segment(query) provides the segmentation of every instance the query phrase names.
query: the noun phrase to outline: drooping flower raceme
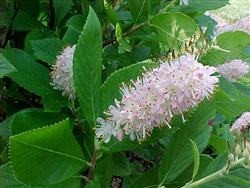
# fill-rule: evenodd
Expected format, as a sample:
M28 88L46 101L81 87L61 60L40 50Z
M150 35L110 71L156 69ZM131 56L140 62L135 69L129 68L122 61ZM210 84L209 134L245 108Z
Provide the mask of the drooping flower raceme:
M67 96L68 96L70 100L74 100L75 98L75 89L73 83L73 58L75 47L75 45L71 47L70 46L65 48L61 54L57 56L56 62L54 66L53 64L53 69L51 73L52 80L51 85L52 85L54 89L60 90L62 91L62 95Z
M222 64L218 66L218 72L225 78L231 81L235 81L240 79L245 76L245 75L249 73L250 69L250 66L238 59L239 60L233 60L227 63Z
M170 63L164 62L157 68L145 73L142 77L133 82L130 86L124 85L121 89L122 97L121 101L116 101L114 106L110 105L107 115L109 116L103 124L107 124L112 125L114 130L120 130L112 134L118 138L122 138L122 133L129 135L132 141L136 138L140 140L143 139L150 134L154 127L159 127L165 124L169 125L171 120L174 115L181 115L192 107L196 107L204 98L208 97L213 93L218 82L218 78L212 75L216 70L214 67L204 66L196 61L194 56L190 55L183 55L177 60ZM96 129L97 137L99 137L98 131L103 128L102 126ZM105 137L103 133L101 137Z
M250 124L250 112L244 112L234 123L231 128L231 131L236 132L236 133L242 131L247 128Z

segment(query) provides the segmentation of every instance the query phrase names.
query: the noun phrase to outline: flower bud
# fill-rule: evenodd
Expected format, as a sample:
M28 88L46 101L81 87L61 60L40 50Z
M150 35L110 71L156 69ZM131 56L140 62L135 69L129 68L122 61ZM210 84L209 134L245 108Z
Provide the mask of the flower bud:
M228 156L228 158L230 162L234 162L234 156L231 152Z
M235 153L236 155L240 155L242 151L241 148L241 147L237 142L235 149Z
M247 160L249 160L250 156L250 154L247 148L245 147L243 151L243 157Z
M247 169L250 170L250 162L248 160L248 164L246 166Z
M118 141L122 141L123 137L123 133L121 129L120 131L117 131L116 136L116 137Z
M250 145L248 141L246 141L246 147L250 153Z

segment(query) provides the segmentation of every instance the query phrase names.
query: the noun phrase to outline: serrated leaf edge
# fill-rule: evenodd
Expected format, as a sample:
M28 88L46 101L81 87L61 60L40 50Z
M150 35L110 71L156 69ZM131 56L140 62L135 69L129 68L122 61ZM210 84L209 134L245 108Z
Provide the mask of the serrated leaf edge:
M113 76L114 75L124 70L129 69L135 66L142 64L146 64L150 65L150 64L154 65L155 64L156 66L160 64L159 63L152 61L154 60L148 59L141 62L138 62L138 63L127 66L117 70L117 71L114 72L109 75L106 79L101 86L101 90Z
M22 135L26 133L30 133L30 132L42 129L46 129L52 126L55 127L63 126L60 124L66 121L69 121L69 118L67 118L65 119L60 121L56 123L46 126L30 130L22 132L18 134L11 136L10 135L10 139L12 137L16 137ZM11 149L9 144L8 153L9 162L12 173L13 176L17 182L23 185L30 186L31 186L31 185L23 183L24 182L20 181L16 175L14 168L12 164L11 155ZM87 164L88 165L90 164L86 161L79 158L77 158L81 161ZM58 153L60 153L59 151ZM60 183L59 181L58 183Z

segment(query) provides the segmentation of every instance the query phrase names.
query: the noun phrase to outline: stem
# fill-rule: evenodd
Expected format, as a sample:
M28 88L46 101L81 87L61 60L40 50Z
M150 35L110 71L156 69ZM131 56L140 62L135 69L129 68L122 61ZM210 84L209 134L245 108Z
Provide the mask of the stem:
M123 36L126 36L135 31L145 26L146 25L148 24L146 23L142 23L137 25L136 25L132 27L131 26L131 30L130 28L127 32L125 32Z
M55 9L53 0L49 0L49 7L50 11L49 24L49 28L53 30L55 27Z
M213 180L221 177L225 175L229 169L233 168L233 167L237 166L245 161L245 158L241 158L241 159L234 161L236 162L231 163L230 167L228 169L225 167L222 168L222 169L215 172L201 179L191 183L189 183L183 186L182 188L193 188L197 187L202 184L209 182Z
M131 27L128 31L123 34L123 36L126 36L139 29L145 26L146 25L148 24L146 23L142 23ZM110 40L103 43L103 47L110 45L108 44L112 44L112 43L117 41L117 38L115 37Z
M10 37L13 24L19 9L19 6L15 0L14 1L14 12L10 20L10 23L6 31L3 35L3 40L2 38L0 42L1 44L0 43L1 48L5 48L5 47L7 44L9 37ZM1 42L2 40L4 41L2 42Z
M90 166L87 176L87 180L90 181L92 179L95 165L96 164L96 160L97 150L95 149L92 156L90 164L92 165Z
M177 3L177 0L174 0L171 2L166 6L165 6L164 10L166 11L167 9L172 7L176 5L174 4Z

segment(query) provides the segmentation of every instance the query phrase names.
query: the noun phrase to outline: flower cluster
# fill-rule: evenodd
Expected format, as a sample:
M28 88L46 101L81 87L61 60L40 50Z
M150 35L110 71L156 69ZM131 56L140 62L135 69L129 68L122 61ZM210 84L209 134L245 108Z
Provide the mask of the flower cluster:
M229 31L242 31L247 33L250 34L250 16L247 16L232 24L225 25L225 26L218 29L218 33L221 33Z
M75 45L71 47L70 46L65 48L61 54L57 56L57 59L55 65L53 65L53 70L51 73L52 80L51 85L52 85L54 89L61 90L62 90L62 95L67 96L68 96L70 100L74 100L76 95L75 93L75 89L73 83L73 57L75 49Z
M225 20L229 23L233 23L241 19L242 18L250 15L250 1L248 0L229 0L229 4L218 9L212 11L208 11L210 12L221 18Z
M132 82L132 84L128 86L124 85L121 89L122 97L121 101L116 101L114 106L111 105L107 113L109 117L106 121L98 119L102 126L96 129L97 137L110 137L104 141L108 142L112 134L120 140L122 137L123 133L130 135L130 139L133 140L137 138L138 140L145 139L146 136L150 134L154 127L159 127L165 124L170 127L169 123L174 115L181 115L186 112L191 108L195 107L203 100L208 97L213 93L218 82L218 78L211 75L217 71L214 67L204 66L202 64L198 63L194 56L187 54L188 55L183 55L178 59L170 63L164 62L157 68L145 73L142 77ZM110 127L113 127L112 130L110 135Z
M236 132L236 133L244 130L250 125L250 112L244 112L234 123L231 128L231 131Z
M235 81L240 79L244 76L249 73L250 69L249 65L248 65L240 60L233 60L227 63L222 64L217 67L219 73L225 78L231 81Z

